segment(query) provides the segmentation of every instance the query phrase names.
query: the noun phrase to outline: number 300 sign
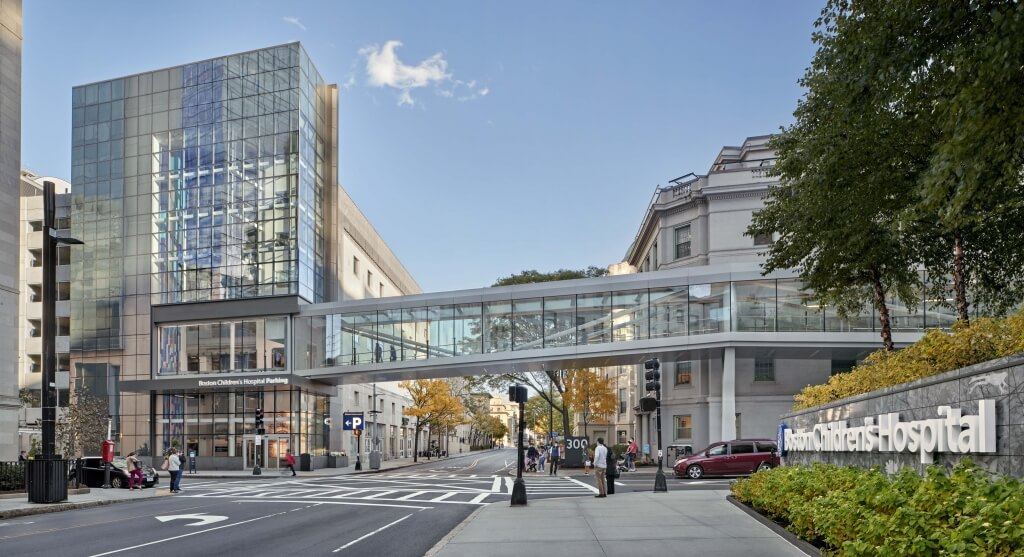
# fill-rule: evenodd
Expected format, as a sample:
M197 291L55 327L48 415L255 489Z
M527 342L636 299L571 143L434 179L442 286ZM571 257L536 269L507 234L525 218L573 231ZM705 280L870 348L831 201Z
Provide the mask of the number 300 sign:
M567 437L565 440L565 465L570 466L583 466L587 456L586 451L590 441L585 437Z

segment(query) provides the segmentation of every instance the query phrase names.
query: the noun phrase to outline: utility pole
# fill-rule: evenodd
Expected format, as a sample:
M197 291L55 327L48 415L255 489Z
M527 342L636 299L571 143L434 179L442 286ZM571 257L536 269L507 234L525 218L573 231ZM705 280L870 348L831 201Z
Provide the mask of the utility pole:
M373 417L373 424L370 439L371 444L369 457L370 469L379 469L381 457L378 447L378 436L377 438L378 423L377 416L379 412L376 408L376 383L372 384L372 400L370 413Z

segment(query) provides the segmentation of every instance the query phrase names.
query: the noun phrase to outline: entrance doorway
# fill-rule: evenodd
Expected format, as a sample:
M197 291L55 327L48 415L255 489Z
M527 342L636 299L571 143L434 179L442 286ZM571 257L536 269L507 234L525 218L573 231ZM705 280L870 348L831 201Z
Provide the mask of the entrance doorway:
M283 465L287 449L290 447L290 440L288 435L281 434L263 435L257 445L256 435L243 435L244 448L243 455L243 469L249 469L254 467L258 455L260 468L277 469Z

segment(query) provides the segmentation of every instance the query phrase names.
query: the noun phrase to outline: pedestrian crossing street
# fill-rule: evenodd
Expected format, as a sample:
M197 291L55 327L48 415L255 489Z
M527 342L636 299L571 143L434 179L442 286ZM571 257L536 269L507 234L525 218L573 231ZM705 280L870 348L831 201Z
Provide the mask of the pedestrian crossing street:
M509 500L515 479L506 475L462 475L439 473L393 473L319 478L256 479L234 480L206 480L182 483L182 493L175 497L208 498L228 498L244 501L269 500L348 504L367 504L412 507L430 507L440 505L480 505ZM529 497L559 497L589 495L596 492L596 488L572 478L559 476L529 476L524 479Z

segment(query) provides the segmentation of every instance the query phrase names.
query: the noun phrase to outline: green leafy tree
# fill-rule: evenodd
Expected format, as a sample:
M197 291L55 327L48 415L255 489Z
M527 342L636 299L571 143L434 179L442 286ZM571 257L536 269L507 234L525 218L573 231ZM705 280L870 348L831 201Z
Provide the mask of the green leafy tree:
M607 269L594 266L590 266L585 269L579 270L560 269L552 272L542 273L535 270L527 270L505 277L499 279L491 286L506 286L510 285L556 281L586 278L598 277L607 275Z
M106 398L92 396L85 387L79 387L73 394L65 412L56 422L55 433L56 451L66 457L100 453L102 443L106 436L109 410Z
M615 413L617 406L617 399L609 379L589 369L570 369L566 375L567 388L565 397L571 407L576 409L583 423L583 433L586 437L588 424L596 420L606 419Z
M778 239L770 246L763 269L766 273L780 269L797 269L805 285L823 305L834 307L843 318L861 312L865 301L870 299L878 314L883 348L893 350L888 298L896 297L912 308L916 307L921 284L914 241L902 218L916 202L915 185L927 164L931 128L891 99L907 93L898 83L866 78L871 51L857 51L858 42L872 44L859 34L838 32L842 25L826 8L812 37L819 49L800 83L808 90L795 111L796 121L770 142L778 157L773 171L782 184L770 191L763 210L755 214L748 235L776 234Z

